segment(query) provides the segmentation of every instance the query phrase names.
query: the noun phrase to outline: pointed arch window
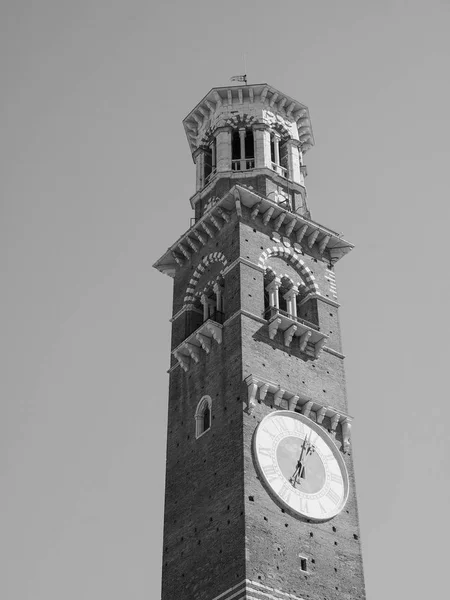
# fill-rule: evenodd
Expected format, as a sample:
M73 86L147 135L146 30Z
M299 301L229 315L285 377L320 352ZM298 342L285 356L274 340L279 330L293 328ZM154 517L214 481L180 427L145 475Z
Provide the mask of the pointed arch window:
M211 428L212 414L212 401L210 396L203 396L197 406L197 409L195 414L196 428L196 438L199 438Z

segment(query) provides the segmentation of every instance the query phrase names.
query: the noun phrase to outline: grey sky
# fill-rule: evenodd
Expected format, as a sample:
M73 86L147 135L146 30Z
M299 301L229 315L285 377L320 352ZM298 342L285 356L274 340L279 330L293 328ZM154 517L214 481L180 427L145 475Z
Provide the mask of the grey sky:
M309 106L317 145L307 154L309 203L314 219L344 234L358 247L337 266L350 410L355 417L353 433L368 600L420 599L447 589L449 483L448 320L450 297L447 256L450 84L448 74L450 4L444 1L242 2L180 1L157 5L142 1L4 0L0 6L1 254L3 277L1 410L1 550L0 597L9 600L153 599L159 597L171 282L150 266L188 226L195 174L181 120L211 88L242 72L242 52L246 52L249 81L269 83Z

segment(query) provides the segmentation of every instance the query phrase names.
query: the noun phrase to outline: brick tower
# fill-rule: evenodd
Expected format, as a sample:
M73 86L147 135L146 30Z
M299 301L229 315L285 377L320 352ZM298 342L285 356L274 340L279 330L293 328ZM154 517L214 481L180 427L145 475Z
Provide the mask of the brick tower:
M166 480L162 600L357 600L365 597L350 435L352 417L348 414L334 266L353 246L341 236L312 220L306 198L304 154L314 143L308 108L267 84L213 88L183 121L196 169L196 191L190 201L196 215L192 225L153 266L174 279Z

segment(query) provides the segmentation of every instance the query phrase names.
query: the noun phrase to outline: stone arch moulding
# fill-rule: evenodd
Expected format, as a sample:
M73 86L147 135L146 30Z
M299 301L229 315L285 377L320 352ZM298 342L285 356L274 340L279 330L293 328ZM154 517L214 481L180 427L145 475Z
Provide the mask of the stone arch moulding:
M196 440L204 433L210 429L211 425L212 401L211 397L208 395L204 395L200 400L197 406L195 414L196 434ZM207 428L204 427L204 414L207 407L209 410L209 424Z
M272 256L282 258L296 269L302 278L309 293L313 293L320 294L317 284L313 275L302 259L299 256L292 248L288 248L278 245L266 249L261 255L257 264L265 271L267 259Z
M184 299L185 306L191 304L195 298L195 289L199 280L202 276L209 265L219 262L223 265L218 275L222 275L228 263L227 260L222 252L215 252L209 254L203 258L200 264L198 265L189 282Z

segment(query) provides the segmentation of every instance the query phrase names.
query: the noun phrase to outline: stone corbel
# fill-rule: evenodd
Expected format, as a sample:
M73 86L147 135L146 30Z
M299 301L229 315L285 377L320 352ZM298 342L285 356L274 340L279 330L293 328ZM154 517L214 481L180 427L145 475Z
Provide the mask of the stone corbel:
M218 230L220 231L222 227L222 225L213 214L210 214L209 217L211 221Z
M264 214L263 217L263 221L264 225L267 225L269 222L274 211L274 207L270 207Z
M286 236L290 236L297 221L294 217L285 227L285 230Z
M235 202L235 206L236 212L239 218L242 218L242 208L240 200L240 194L238 190L234 190L233 194L234 196Z
M300 350L302 353L305 349L308 341L312 334L312 332L308 330L307 329L300 337Z
M320 355L327 339L327 338L324 337L315 344L314 354L316 359L319 358Z
M316 415L317 423L321 425L325 416L326 410L327 410L326 407L321 407L318 411L317 409Z
M312 248L320 232L319 229L316 229L316 230L312 232L308 238L308 239L307 243L309 248Z
M298 244L301 244L301 242L308 228L308 226L309 225L305 224L296 232L296 240Z
M319 246L319 252L321 256L325 250L328 243L330 239L330 235L327 235L320 241Z
M265 400L269 386L267 383L264 383L259 389L259 396L261 401Z
M350 436L352 423L352 419L348 417L344 419L344 420L341 424L343 443L343 449L344 453L348 452L350 445Z
M286 213L282 212L275 220L274 223L274 227L275 231L278 231L284 220L286 216Z
M197 253L199 250L200 249L196 242L189 237L186 237L185 239L186 241L193 250Z
M211 339L208 337L200 333L196 333L196 338L200 343L204 351L208 354L209 354L211 347Z
M174 355L182 369L186 372L188 371L190 364L190 358L180 352L176 351L175 353L174 351Z
M299 397L298 395L293 395L288 401L288 409L291 411L295 411Z
M283 398L285 391L285 390L280 387L279 387L277 391L274 394L274 402L275 406L281 406L281 402Z
M176 262L180 267L183 266L184 262L176 253L172 251L172 255L174 259Z
M252 413L256 404L256 395L258 387L257 384L257 380L252 376L254 375L249 375L245 380L247 387L247 410L250 415Z
M340 418L340 414L338 413L336 413L332 416L331 421L331 429L334 433L336 431L337 423L338 425Z
M224 221L228 223L231 219L229 213L220 207L217 207L217 211L219 214L221 218L223 218Z
M251 212L251 219L254 221L259 213L259 212L261 204L261 202L260 202L256 204L255 204Z
M222 344L222 328L210 321L206 323L206 327L207 329L218 344Z
M179 249L181 253L185 256L187 260L190 260L191 256L190 252L180 243L177 248Z
M200 358L200 354L199 347L190 343L186 343L185 346L189 353L191 357L195 362L196 363L198 363Z
M302 414L306 417L309 417L313 404L313 401L309 401L304 404L303 405L301 409Z
M279 326L281 323L281 318L279 317L275 317L269 324L269 337L272 341L273 340L278 330Z
M207 241L207 238L204 237L201 232L198 231L198 229L195 229L193 233L194 233L202 245L205 245Z
M284 345L288 347L289 347L291 343L295 333L297 330L297 325L293 324L284 332Z
M201 225L210 238L214 238L214 233L207 223L205 221L201 223Z

